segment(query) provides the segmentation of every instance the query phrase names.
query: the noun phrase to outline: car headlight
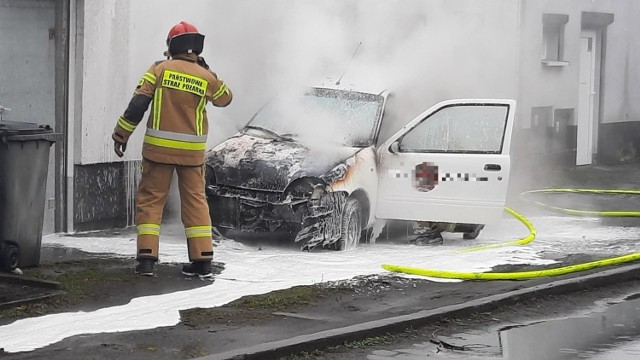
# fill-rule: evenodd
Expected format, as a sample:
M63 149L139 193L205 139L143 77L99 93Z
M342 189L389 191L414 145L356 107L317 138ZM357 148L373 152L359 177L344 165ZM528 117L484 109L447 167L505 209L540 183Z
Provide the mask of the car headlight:
M318 178L305 177L297 179L290 184L284 192L285 198L290 197L296 199L305 199L314 198L314 194L319 197L324 192L325 184Z
M326 173L322 176L322 180L326 182L327 184L331 184L338 180L344 178L347 172L348 168L346 164L342 163L341 163Z

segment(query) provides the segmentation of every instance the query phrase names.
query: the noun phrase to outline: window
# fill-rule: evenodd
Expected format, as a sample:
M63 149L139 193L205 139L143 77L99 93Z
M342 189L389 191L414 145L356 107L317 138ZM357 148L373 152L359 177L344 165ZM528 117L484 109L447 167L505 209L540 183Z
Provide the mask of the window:
M504 105L489 105L479 104L477 105L465 105L445 107L424 120L405 135L400 141L399 148L400 152L434 152L465 153L490 153L497 154L501 153L508 112L508 107Z
M542 62L548 66L565 66L569 63L563 60L564 52L564 30L569 18L568 15L558 14L543 14L543 33Z

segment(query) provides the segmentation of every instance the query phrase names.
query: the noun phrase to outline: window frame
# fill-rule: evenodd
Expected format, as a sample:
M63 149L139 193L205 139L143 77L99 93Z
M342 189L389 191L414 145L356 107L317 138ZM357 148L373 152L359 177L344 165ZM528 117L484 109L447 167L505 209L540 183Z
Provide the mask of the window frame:
M565 29L570 17L565 14L554 14L544 13L542 16L542 44L541 59L542 63L548 66L565 66L569 64L568 62L564 60L565 52ZM556 41L549 41L550 38Z
M507 104L491 103L466 103L464 104L452 104L444 106L417 123L396 140L398 144L398 152L403 153L417 153L452 154L502 154L503 152L504 146L508 123L508 120L511 109L511 105ZM502 107L506 108L504 120L504 124L499 150L492 150L427 150L405 149L402 148L402 142L406 136L415 130L419 126L437 114L446 109L456 107L488 107L486 106L498 107Z

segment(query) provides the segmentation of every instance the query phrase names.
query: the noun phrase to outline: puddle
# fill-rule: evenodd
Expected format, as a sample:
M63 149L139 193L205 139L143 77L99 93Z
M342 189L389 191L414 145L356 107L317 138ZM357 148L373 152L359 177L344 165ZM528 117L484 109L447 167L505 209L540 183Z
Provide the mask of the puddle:
M95 258L103 256L108 256L108 254L89 253L76 248L72 248L59 246L49 246L45 245L41 247L40 259L40 263L44 264L47 263L54 263L60 261L83 260L81 259Z
M634 299L609 306L601 312L594 312L584 316L552 320L526 326L500 330L499 335L503 357L509 359L559 359L592 358L596 357L600 359L637 359L640 354L640 347L636 346L636 350L629 349L609 358L606 353L623 347L636 340L640 346L640 299ZM622 354L627 351L627 355Z
M500 359L519 360L566 359L628 360L640 358L640 299L638 294L618 303L607 305L602 309L593 311L585 315L541 321L529 324L504 327L495 332L480 331L454 335L450 337L440 336L435 337L444 343L440 346L425 342L417 344L410 348L396 349L384 355L374 352L366 358L373 360L383 358L412 360L427 357L435 357L443 359ZM462 346L466 350L451 350Z

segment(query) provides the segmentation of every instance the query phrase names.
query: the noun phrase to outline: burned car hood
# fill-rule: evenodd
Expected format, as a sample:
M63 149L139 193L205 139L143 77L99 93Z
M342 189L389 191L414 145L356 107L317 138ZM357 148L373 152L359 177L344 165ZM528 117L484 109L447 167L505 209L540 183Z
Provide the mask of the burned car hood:
M298 178L308 176L319 177L360 150L356 148L341 146L324 146L320 149L312 149L298 142L280 139L267 138L244 134L239 134L218 145L207 154L207 165L213 168L217 184L256 190L284 191L289 183Z

